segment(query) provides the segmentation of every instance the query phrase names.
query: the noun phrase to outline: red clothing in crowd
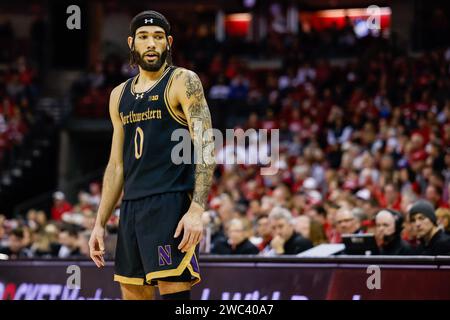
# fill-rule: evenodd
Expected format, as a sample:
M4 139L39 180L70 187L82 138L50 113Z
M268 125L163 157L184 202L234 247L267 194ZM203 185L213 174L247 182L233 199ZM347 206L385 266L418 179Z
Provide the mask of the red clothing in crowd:
M261 128L264 129L268 130L275 129L279 128L279 125L277 121L275 120L270 119L266 119L262 121L261 122Z
M53 220L59 221L64 213L69 212L72 210L72 206L68 202L64 201L58 205L54 205L51 210L51 215Z
M393 203L388 203L384 194L381 194L381 196L377 198L380 204L380 207L385 208L387 208L395 210L401 210L401 196L400 194L398 195Z
M449 204L444 201L441 199L436 203L435 207L436 209L441 208L449 209L450 208Z
M257 247L260 252L267 246L270 245L271 241L272 241L272 237L270 237L266 239L262 239L264 240L259 244L258 243Z
M338 243L342 243L342 239L340 235L336 230L329 222L325 222L323 226L326 236L329 242L330 243L334 244Z

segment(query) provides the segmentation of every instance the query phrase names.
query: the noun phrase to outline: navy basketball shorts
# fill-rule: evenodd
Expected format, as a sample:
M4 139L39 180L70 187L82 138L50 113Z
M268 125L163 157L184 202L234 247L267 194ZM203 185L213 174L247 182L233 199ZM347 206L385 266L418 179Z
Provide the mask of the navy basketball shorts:
M192 246L187 252L183 253L177 248L183 237L184 231L175 239L174 235L179 221L189 208L191 201L190 192L171 192L149 196L135 200L124 200L121 205L118 238L116 247L114 280L126 284L142 285L146 284L157 286L157 280L176 282L190 282L193 286L201 280L198 259L198 246Z

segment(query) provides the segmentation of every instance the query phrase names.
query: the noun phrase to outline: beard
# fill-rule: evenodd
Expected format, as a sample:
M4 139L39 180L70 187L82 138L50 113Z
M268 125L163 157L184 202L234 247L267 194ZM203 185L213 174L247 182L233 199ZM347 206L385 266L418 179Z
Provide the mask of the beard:
M161 53L155 61L151 62L146 61L145 58L145 54L148 52L144 52L142 55L138 52L134 50L132 53L136 62L143 70L153 72L159 71L162 66L166 60L168 52L167 48L166 50L165 50Z

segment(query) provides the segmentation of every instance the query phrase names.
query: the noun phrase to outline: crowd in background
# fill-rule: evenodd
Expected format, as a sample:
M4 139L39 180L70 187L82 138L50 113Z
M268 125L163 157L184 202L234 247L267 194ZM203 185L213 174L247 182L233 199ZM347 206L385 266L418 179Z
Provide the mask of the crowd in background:
M174 49L175 63L197 72L202 80L213 117L213 126L220 128L280 129L280 157L276 164L278 171L275 175L261 175L261 166L252 164L218 165L204 216L205 235L201 245L202 252L216 254L259 254L264 255L297 254L320 244L341 243L343 234L374 233L381 254L450 255L450 49L439 49L412 56L387 48L384 39L375 38L368 42L359 56L343 61L336 61L313 55L301 45L304 34L298 36L270 34L256 49L243 46L239 55L231 45L235 40L219 45L208 31L200 29L193 38L181 39ZM101 191L99 183L93 183L87 192L81 191L76 206L68 203L61 192L54 193L55 203L51 213L30 210L25 217L0 221L1 251L10 256L59 257L63 258L87 256L87 241L94 222ZM97 65L74 85L75 113L79 116L106 116L109 89L135 73L122 59L112 58ZM247 68L245 54L281 59L283 68L258 70ZM217 155L232 154L239 158L257 148L258 139L250 138L245 148L235 149L225 145L217 149ZM120 215L120 202L108 225L109 257L114 256L114 240Z
M30 125L33 121L33 106L34 100L37 94L35 83L35 73L24 56L19 56L8 63L4 65L0 64L0 171L13 161L15 148L21 145L28 130Z
M213 96L220 99L235 100L235 108L232 112L247 116L250 110L258 110L263 116L269 104L268 97L258 94L274 87L281 72L291 76L301 67L305 69L311 68L311 63L317 62L322 68L326 68L328 59L332 58L353 57L369 54L375 50L383 50L389 45L385 37L368 35L361 38L357 37L349 20L343 28L333 27L318 31L313 28L306 30L300 29L299 34L280 33L269 28L267 36L261 39L249 41L241 37L228 37L221 42L216 39L214 24L209 24L199 21L196 25L179 22L172 24L174 39L171 54L175 64L196 71L208 92L211 87L223 84L231 88L227 91L213 91ZM109 117L108 110L105 106L109 100L109 94L113 88L123 81L137 74L138 70L131 67L126 56L110 53L101 60L93 64L73 85L71 94L74 106L74 115L80 117ZM264 66L260 69L248 67L251 60L273 61L281 63L278 67ZM244 109L239 107L249 92L251 101ZM221 113L217 121L224 121L230 115ZM287 86L284 78L282 86ZM230 123L234 122L235 118L230 118ZM299 77L306 77L305 72Z
M12 164L17 156L17 149L22 144L34 122L36 101L39 93L39 75L38 69L42 62L37 58L43 44L41 38L43 33L39 26L43 19L38 19L33 15L33 21L29 27L30 39L24 39L20 38L15 34L12 22L5 17L0 18L0 174Z
M18 21L14 15L8 15L11 9L8 5L0 18L0 212L8 216L12 215L14 207L33 197L53 189L55 185L56 159L58 130L55 120L60 111L53 109L52 105L55 99L46 100L42 93L49 89L44 84L48 68L46 62L50 54L44 52L49 51L50 47L44 40L47 34L46 29L45 15L39 12L42 8L37 4L27 6L27 19Z
M94 226L97 210L100 200L100 184L94 182L89 185L88 191L80 191L78 195L78 202L74 205L68 202L63 192L59 191L54 192L51 212L47 213L42 210L30 209L25 216L17 219L7 219L0 214L0 255L16 258L80 258L89 256L88 242L91 230ZM109 259L114 254L115 238L118 222L119 210L111 218L107 227L110 234L106 243Z

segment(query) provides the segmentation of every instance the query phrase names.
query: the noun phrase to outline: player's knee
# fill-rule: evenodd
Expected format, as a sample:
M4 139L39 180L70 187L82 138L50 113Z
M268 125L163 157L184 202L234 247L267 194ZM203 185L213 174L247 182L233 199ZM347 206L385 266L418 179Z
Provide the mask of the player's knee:
M191 298L191 290L189 289L190 290L185 290L171 293L161 294L161 298L164 300L190 300Z
M191 283L189 282L176 282L158 281L158 284L159 292L162 298L165 299L164 296L175 294L182 292L188 291L189 293L189 297L187 298L185 296L179 299L188 299L190 298Z
M120 284L122 295L122 299L125 300L153 300L155 299L155 295L154 288L150 286L138 285L124 284Z

